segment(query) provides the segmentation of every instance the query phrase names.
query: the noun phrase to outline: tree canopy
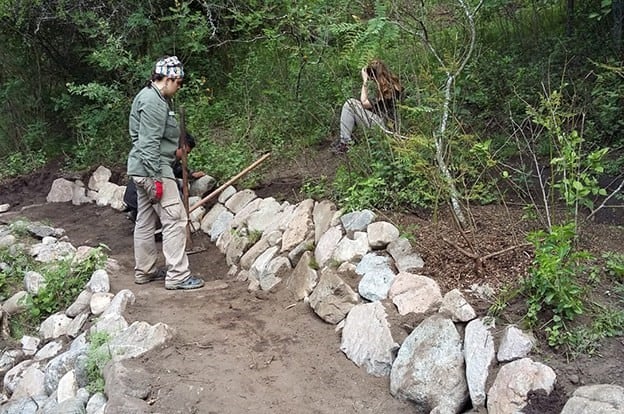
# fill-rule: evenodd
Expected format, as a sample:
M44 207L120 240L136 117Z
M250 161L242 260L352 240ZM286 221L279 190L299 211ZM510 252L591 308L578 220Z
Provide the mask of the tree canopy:
M408 94L401 107L401 125L397 135L363 155L360 174L386 183L389 193L374 201L384 204L422 204L434 196L428 181L440 181L433 164L446 164L448 187L461 183L458 197L488 202L489 186L481 181L486 163L484 149L509 158L519 149L509 142L528 116L528 108L539 108L553 92L559 92L567 114L562 128L581 130L586 147L621 149L623 132L622 0L575 2L571 0L440 0L429 2L398 0L331 1L315 0L298 3L287 1L131 1L0 0L1 71L0 145L7 149L2 176L21 173L63 153L69 168L86 168L97 163L124 163L128 148L127 119L131 99L147 79L154 61L164 54L175 54L184 62L187 78L175 104L185 106L189 128L203 142L194 159L223 179L253 158L255 152L272 150L282 154L332 138L337 128L337 109L357 88L359 69L373 58L382 58L399 74ZM610 166L614 171L622 166L616 159Z

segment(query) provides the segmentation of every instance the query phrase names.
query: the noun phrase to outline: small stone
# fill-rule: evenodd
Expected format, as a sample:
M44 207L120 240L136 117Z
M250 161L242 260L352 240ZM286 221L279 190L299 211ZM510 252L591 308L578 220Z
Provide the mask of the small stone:
M263 291L259 290L255 292L254 293L254 294L256 298L261 300L265 300L269 299L269 292L267 291Z

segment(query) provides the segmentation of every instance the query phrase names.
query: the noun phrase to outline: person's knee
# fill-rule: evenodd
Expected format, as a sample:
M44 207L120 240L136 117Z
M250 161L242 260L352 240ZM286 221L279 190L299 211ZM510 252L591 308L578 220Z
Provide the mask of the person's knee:
M173 203L169 205L163 207L163 213L162 211L161 221L163 222L163 226L168 225L174 223L182 222L186 223L186 212L181 202L179 203Z
M349 108L350 110L354 110L360 106L361 106L361 102L358 100L354 98L350 98L343 104L343 108Z

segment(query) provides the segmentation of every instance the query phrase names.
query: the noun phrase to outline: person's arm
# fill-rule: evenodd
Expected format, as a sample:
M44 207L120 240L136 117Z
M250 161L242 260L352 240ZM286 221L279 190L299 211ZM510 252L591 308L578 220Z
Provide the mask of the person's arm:
M364 67L361 71L362 81L362 85L360 95L360 101L365 109L371 109L372 105L370 101L368 96L368 92L367 83L369 79L368 73L366 69L366 67Z
M157 180L161 180L160 154L160 143L165 129L167 109L165 105L160 105L158 101L154 99L148 99L139 107L140 118L137 150L138 150L145 169L149 177Z
M181 179L183 178L183 170L182 165L178 157L174 162L172 166L172 168L174 175L176 178Z

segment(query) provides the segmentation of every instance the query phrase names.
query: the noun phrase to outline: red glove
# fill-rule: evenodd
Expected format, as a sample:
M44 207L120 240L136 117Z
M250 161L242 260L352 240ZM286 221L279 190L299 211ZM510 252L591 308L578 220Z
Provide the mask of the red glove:
M154 181L155 191L155 197L156 201L160 201L163 195L163 183L160 181Z

